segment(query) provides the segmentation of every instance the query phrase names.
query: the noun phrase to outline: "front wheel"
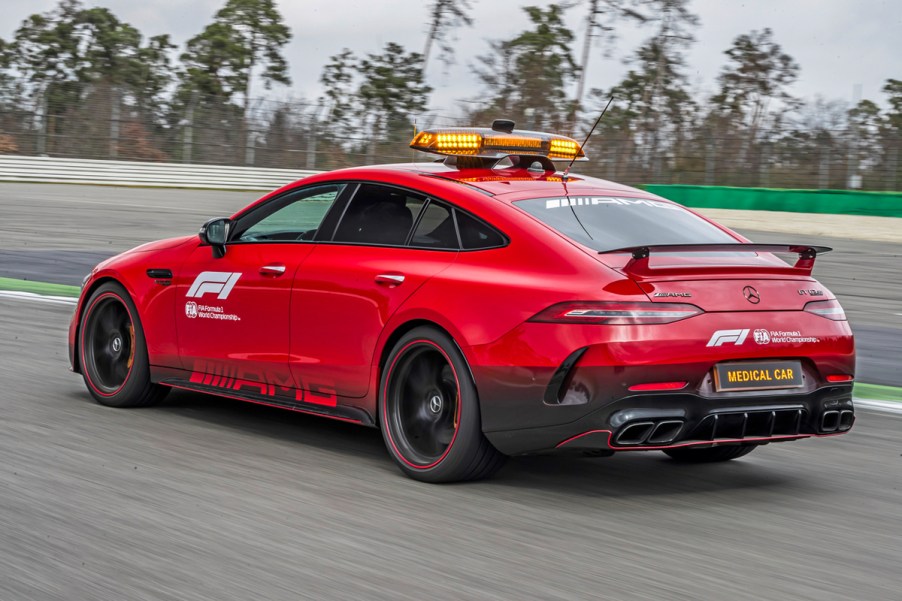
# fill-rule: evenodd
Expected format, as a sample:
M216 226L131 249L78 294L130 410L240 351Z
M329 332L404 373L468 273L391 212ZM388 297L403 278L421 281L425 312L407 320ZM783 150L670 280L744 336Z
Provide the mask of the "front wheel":
M673 459L678 462L685 463L704 463L719 462L731 460L744 456L752 452L758 445L751 444L747 445L721 446L706 448L674 448L663 451Z
M380 384L380 425L388 451L404 473L415 479L428 482L446 482L481 479L490 476L501 467L506 458L492 446L482 433L479 406L476 390L463 355L450 337L437 329L423 326L410 331L397 342L387 360Z
M93 293L86 303L79 330L79 350L83 377L90 393L100 404L116 407L135 407L148 406L159 402L167 393L169 389L151 382L147 349L142 326L134 303L121 285L110 282L102 285Z

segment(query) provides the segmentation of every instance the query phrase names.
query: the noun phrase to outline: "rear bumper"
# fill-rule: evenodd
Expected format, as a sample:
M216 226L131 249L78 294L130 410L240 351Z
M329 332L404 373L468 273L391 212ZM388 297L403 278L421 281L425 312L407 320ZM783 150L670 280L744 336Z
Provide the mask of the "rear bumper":
M802 311L737 313L708 313L668 325L630 326L566 325L527 322L493 343L467 349L480 400L483 431L498 449L511 455L569 448L608 450L658 449L670 446L755 443L834 434L848 430L854 420L850 382L830 383L831 376L852 379L855 365L854 341L847 322L831 320ZM771 390L721 390L714 376L717 364L788 361L803 373L800 387ZM717 332L742 330L747 334L719 345L711 341ZM756 339L751 333L759 328L775 335ZM655 387L662 384L672 385L670 391Z
M841 434L851 429L854 419L851 385L838 385L821 388L806 394L731 398L709 397L691 393L649 393L626 396L569 423L532 428L486 432L488 438L501 452L511 455L570 450L581 451L599 451L660 450L677 447L734 444L758 444Z

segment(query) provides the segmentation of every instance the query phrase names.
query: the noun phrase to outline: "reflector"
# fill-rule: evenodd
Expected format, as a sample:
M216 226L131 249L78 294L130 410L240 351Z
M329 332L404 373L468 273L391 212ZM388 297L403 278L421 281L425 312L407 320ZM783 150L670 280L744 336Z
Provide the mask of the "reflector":
M853 381L853 376L849 375L841 374L835 374L831 375L827 375L826 380L831 383L844 382L849 382Z

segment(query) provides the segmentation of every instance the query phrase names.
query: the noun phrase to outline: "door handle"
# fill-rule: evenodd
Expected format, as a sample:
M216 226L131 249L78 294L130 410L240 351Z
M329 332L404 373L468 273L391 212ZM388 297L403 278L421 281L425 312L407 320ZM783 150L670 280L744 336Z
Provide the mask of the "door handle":
M378 284L385 285L393 287L402 284L405 280L405 276L401 274L380 274L375 277L375 282Z
M280 276L284 274L286 270L286 265L274 264L272 265L268 265L262 266L259 270L260 274L272 276L276 277Z

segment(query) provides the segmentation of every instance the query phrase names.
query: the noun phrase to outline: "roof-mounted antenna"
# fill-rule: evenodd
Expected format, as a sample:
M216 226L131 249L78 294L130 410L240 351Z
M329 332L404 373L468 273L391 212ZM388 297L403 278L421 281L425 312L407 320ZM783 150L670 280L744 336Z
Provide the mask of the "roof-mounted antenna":
M515 127L515 122L511 120L505 119L495 119L492 124L491 129L495 131L511 134Z
M613 101L614 99L614 95L612 95L605 107L593 125L580 148L584 150L587 143L590 137ZM562 175L562 180L566 182L569 176L569 172L576 159L575 154L574 157L567 166Z

